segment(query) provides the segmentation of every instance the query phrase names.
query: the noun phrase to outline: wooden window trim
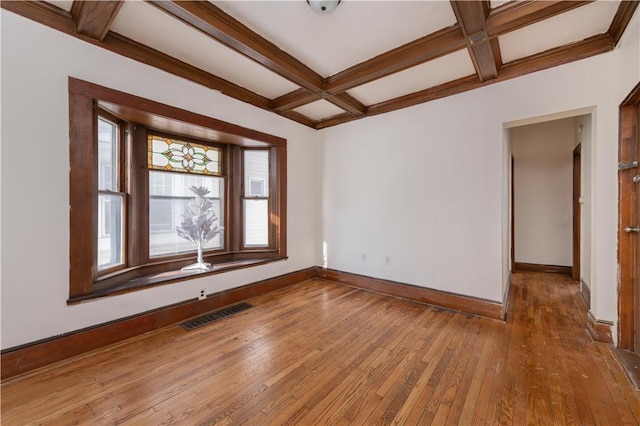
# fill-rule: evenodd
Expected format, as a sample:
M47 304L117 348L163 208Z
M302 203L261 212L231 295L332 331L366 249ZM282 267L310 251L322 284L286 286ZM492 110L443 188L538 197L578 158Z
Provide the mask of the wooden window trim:
M220 176L210 175L213 177L222 177L225 181L223 207L226 219L227 199L228 190L227 185L228 176L225 171L230 170L224 161L226 157L227 146L212 142L189 137L184 137L153 129L149 129L143 126L137 126L133 142L134 146L140 151L136 154L136 168L145 171L142 173L137 173L138 177L142 178L144 188L138 189L137 193L146 195L143 197L139 197L140 208L138 210L138 218L131 223L141 223L145 220L144 226L140 226L135 230L130 230L137 233L136 239L141 246L139 263L149 264L156 262L163 262L184 259L185 254L172 254L154 257L150 255L149 230L149 226L147 213L149 210L149 172L154 171L162 171L157 169L149 169L147 166L147 136L152 135L194 143L202 145L207 145L218 148L223 159ZM229 232L224 232L224 236L223 249L211 250L204 253L204 258L211 258L229 251L227 241ZM232 223L230 227L236 227L235 223ZM219 225L226 226L224 223ZM270 246L271 249L276 246Z
M286 139L247 128L77 79L69 76L70 167L70 263L68 305L87 300L195 278L279 260L287 259L286 243L287 145ZM242 250L240 237L227 242L228 249L223 253L205 255L205 260L214 263L213 270L202 272L182 272L179 268L193 262L192 258L164 258L140 264L146 258L138 238L129 238L125 250L129 266L112 273L105 273L94 279L94 238L97 215L94 188L97 177L97 144L86 142L96 140L96 110L98 106L126 122L133 122L161 131L202 140L211 140L239 153L227 156L228 161L238 161L242 151L241 147L269 149L272 157L277 158L277 166L271 171L273 196L270 249ZM129 199L128 220L143 220L146 215L146 201ZM241 213L237 206L225 206L229 226L241 226ZM127 186L149 187L141 173L126 182ZM231 190L232 185L241 185L242 178L229 173L225 190ZM131 149L147 149L131 142L135 131L130 124L126 144ZM127 161L138 158L146 159L146 155L127 155ZM141 164L131 164L132 168Z

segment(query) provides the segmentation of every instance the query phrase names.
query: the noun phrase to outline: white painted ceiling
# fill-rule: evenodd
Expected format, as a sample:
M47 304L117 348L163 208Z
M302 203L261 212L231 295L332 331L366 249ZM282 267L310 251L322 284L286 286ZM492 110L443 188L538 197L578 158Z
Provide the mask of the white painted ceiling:
M344 0L334 11L324 14L313 11L304 0L281 1L277 0L253 1L211 1L220 9L300 61L325 78L398 47L456 23L456 17L449 1L375 1ZM111 30L268 98L273 99L296 90L298 86L201 32L179 21L149 3L129 0L125 2L112 24ZM568 11L498 37L503 64L606 32L619 6L619 1L600 0ZM468 49L463 49L439 58L351 89L347 93L368 106L476 74ZM344 113L342 109L324 100L317 100L293 110L317 121ZM71 1L49 1L66 10L71 10ZM502 6L506 1L491 1L491 8Z
M233 17L295 57L324 77L329 76L380 54L455 23L456 19L449 3L440 1L363 1L345 0L332 12L325 14L315 12L303 1L216 1L212 2Z
M500 45L503 61L508 62L556 47L585 39L591 36L605 32L611 23L619 5L619 1L598 1L539 22L509 33L498 38Z

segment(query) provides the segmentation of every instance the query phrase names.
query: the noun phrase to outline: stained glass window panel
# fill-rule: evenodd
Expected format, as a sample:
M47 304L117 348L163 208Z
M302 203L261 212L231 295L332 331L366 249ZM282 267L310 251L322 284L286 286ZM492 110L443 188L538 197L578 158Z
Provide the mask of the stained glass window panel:
M176 172L193 173L217 176L221 176L221 153L219 148L205 145L152 135L148 135L148 167L152 169Z

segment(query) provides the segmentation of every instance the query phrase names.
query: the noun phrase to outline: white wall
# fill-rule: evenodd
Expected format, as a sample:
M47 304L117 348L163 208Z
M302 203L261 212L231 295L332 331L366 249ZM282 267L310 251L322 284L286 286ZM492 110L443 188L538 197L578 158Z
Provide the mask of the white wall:
M193 298L202 287L210 293L317 265L320 247L316 213L319 209L317 160L319 149L317 132L293 122L229 98L190 82L106 51L2 10L1 15L2 47L2 155L1 159L2 235L1 305L3 349ZM288 147L288 260L261 266L158 287L72 306L65 305L68 294L69 244L68 76L74 77L286 138Z
M591 213L593 206L591 192L591 188L593 184L591 168L593 159L591 154L592 150L591 141L592 128L591 123L591 115L584 115L576 117L576 127L583 129L577 135L577 142L581 144L581 211L580 264L580 279L583 284L590 288L592 279L591 274L592 270L591 266L592 252L593 248L591 242L592 226Z
M511 131L507 128L503 129L502 191L502 234L501 238L502 242L502 300L508 300L511 282L512 251L511 249L512 233L512 216L511 211L513 202L512 197L512 161L511 138Z
M575 118L564 119L511 128L511 146L514 158L514 182L515 262L572 267L573 220L572 207L573 177L573 150L576 143Z
M508 208L503 191L507 173L503 123L567 111L595 108L593 127L594 156L592 197L594 202L593 255L592 286L598 287L598 300L591 306L597 319L612 320L617 316L616 302L617 154L618 104L637 82L640 74L637 12L619 48L612 52L395 112L342 125L322 131L323 159L323 242L327 245L328 267L498 301L502 300L504 257L504 209ZM385 256L391 256L391 265L384 265ZM360 261L362 252L367 252L367 262Z

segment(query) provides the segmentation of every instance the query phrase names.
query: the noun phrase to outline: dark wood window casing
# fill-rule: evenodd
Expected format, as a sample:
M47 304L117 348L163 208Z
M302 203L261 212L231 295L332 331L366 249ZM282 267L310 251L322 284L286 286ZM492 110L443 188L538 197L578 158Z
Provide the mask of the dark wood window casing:
M69 304L171 282L187 280L234 269L248 267L268 262L286 259L286 224L287 162L286 139L264 133L69 77L70 151L70 247ZM224 195L222 200L224 235L222 248L204 251L204 260L214 265L211 270L200 272L181 272L182 267L194 262L195 253L149 256L149 175L147 165L147 136L149 132L221 148L224 179ZM118 124L120 139L118 161L121 167L118 173L119 184L123 189L125 202L122 225L124 229L123 265L98 271L97 262L98 206L98 154L97 131L98 116ZM243 162L244 152L250 150L268 151L268 196L253 198L268 200L268 243L260 246L245 246L243 204L245 199Z

